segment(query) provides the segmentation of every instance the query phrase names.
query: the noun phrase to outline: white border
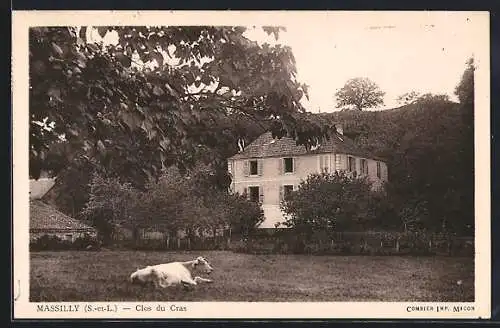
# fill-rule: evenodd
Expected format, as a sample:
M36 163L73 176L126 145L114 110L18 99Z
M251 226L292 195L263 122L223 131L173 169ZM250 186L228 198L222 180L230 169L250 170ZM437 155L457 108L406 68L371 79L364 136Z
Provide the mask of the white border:
M15 183L13 187L14 241L14 294L18 291L17 280L20 284L20 297L14 304L14 319L31 318L238 318L450 318L490 318L490 217L490 175L489 36L489 12L427 12L311 11L307 12L289 11L258 12L254 11L193 11L189 12L155 11L13 11L12 53L13 130L13 170ZM29 238L28 123L28 27L33 26L115 25L164 25L166 21L171 25L272 25L307 24L313 22L319 26L330 24L333 19L341 26L347 19L351 25L358 22L386 25L413 22L424 25L447 19L451 15L460 15L475 25L475 58L477 65L475 85L476 110L475 115L475 190L476 222L475 303L345 302L317 303L277 303L249 302L235 303L211 302L175 303L187 306L188 312L141 312L121 309L125 307L135 308L136 304L157 306L160 302L148 303L131 302L123 303L56 303L61 304L80 305L80 312L37 312L37 305L50 303L30 303L28 298L29 284L29 257L28 242ZM408 312L406 307L418 305L433 306L435 310L440 305L452 308L456 305L473 306L475 310L456 312L418 311ZM88 312L84 310L101 304L120 311L114 312ZM172 303L162 303L167 307Z

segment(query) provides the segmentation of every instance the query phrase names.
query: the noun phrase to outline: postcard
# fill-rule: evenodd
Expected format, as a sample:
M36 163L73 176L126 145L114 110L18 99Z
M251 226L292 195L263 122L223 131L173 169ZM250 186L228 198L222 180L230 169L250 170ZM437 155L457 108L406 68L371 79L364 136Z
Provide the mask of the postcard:
M13 319L140 318L253 319L258 318L453 319L490 317L490 202L489 13L475 11L14 11L12 36L13 154Z

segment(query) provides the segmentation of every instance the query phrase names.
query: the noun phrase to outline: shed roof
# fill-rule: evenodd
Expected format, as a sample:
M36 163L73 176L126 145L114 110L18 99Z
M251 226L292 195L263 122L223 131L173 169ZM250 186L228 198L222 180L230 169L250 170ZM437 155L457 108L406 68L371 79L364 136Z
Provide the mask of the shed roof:
M79 231L96 232L96 229L76 219L70 217L61 212L49 205L39 200L30 200L30 231L66 231L70 232L75 231Z

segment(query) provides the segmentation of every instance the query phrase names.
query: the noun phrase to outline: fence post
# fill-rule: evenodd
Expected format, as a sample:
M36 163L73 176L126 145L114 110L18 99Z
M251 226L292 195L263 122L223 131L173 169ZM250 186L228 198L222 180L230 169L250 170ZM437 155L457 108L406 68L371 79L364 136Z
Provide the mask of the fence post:
M400 237L398 236L396 239L396 251L398 254L400 250L400 246L399 239Z
M180 237L177 237L177 248L180 249L181 247L181 241Z
M217 245L217 239L216 241L217 233L217 228L213 228L213 249L216 249Z
M230 248L231 240L231 227L229 227L229 231L227 241L227 248Z

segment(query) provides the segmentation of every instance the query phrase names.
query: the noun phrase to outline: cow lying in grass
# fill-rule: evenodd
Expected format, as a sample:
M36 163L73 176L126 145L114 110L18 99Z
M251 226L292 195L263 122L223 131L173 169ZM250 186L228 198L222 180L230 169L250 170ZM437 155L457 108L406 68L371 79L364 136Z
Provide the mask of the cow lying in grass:
M209 274L213 271L213 269L207 260L200 256L195 259L195 260L183 262L173 262L151 266L138 270L130 275L130 282L142 284L153 283L156 288L160 287L164 288L176 285L182 285L185 287L197 285L198 283L205 282L209 283L213 282L212 280L203 278L196 276L193 278L192 272L196 272L196 271Z

